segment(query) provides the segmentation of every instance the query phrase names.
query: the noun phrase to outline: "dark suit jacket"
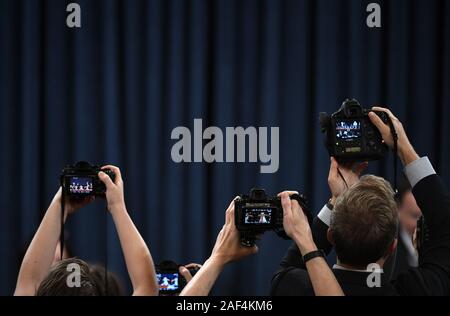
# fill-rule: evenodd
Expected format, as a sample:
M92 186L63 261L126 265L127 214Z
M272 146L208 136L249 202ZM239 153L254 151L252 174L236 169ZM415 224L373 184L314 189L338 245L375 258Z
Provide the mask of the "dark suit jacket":
M410 245L406 244L404 239L400 235L400 231L404 228L400 227L399 228L398 242L397 246L396 251L392 256L388 258L384 265L384 270L387 276L393 279L396 279L400 273L407 271L410 268L418 265L412 265L410 261L410 257L416 254L410 254L408 248Z
M438 175L430 175L417 183L413 189L413 193L419 206L422 211L429 230L429 240L424 244L423 251L420 256L419 267L410 269L399 274L395 280L388 280L386 276L381 277L381 287L368 287L366 282L369 272L361 272L333 269L335 276L346 295L450 295L450 198L443 183ZM292 245L288 250L272 280L271 295L314 295L313 289L299 251L296 245ZM322 249L328 254L332 248L326 238L326 232L329 227L316 217L313 223L313 236L318 248Z

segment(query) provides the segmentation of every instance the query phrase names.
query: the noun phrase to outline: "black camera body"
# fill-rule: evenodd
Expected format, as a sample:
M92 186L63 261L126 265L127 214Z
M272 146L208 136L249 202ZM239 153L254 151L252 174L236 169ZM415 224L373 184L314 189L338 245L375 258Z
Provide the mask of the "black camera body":
M186 280L179 272L180 265L172 261L166 260L155 266L156 270L157 278L159 287L160 295L172 295L179 294L187 284ZM198 272L199 268L188 268L189 272L193 276Z
M281 237L285 239L289 239L284 230L283 225L283 209L281 205L281 198L277 196L273 197L269 197L266 193L264 189L252 188L249 195L241 195L234 201L235 211L235 224L238 231L240 232L242 245L250 247L254 245L257 236L262 234L266 231L273 230ZM306 199L303 195L295 194L290 198L298 201L308 219L310 225L312 221L312 216L307 207L307 203Z
M64 168L60 177L60 183L64 194L70 197L80 198L90 196L105 196L106 188L103 182L99 179L98 174L101 170L111 178L114 183L115 179L115 175L113 171L109 169L102 169L98 166L89 163L84 161L79 161L73 165L69 165Z
M383 158L388 151L388 147L384 143L381 135L379 131L370 120L368 115L371 110L363 108L356 99L346 99L343 103L340 109L330 116L326 113L322 112L319 118L322 132L325 134L325 144L330 156L334 157L340 162L364 161L377 160ZM374 111L382 120L385 124L389 124L390 120L386 112Z

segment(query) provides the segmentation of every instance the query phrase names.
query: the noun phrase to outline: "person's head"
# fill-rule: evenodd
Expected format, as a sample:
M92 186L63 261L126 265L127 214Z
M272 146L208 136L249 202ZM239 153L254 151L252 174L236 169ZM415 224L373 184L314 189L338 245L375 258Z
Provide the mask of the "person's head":
M106 295L105 286L107 283L108 289L108 295L120 295L120 286L117 278L108 272L108 282L106 283L104 269L97 266L91 266L82 260L76 258L62 259L52 267L48 275L41 283L36 293L36 296L101 296ZM79 271L79 277L76 275Z
M334 244L337 256L340 263L356 268L366 269L369 264L376 263L382 265L389 256L395 249L397 241L396 239L397 225L397 207L394 192L390 184L382 178L371 175L362 176L359 182L350 188L337 199L332 218L328 236L331 243Z
M94 279L96 284L100 284L100 296L122 296L124 292L123 291L122 284L118 277L113 273L108 270L106 276L105 273L105 267L98 265L90 265L90 270L92 278ZM108 278L105 283L105 276Z
M412 193L412 189L408 181L405 178L400 181L399 190L398 213L400 225L403 227L410 236L413 236L415 231L417 227L417 222L422 214L420 209Z

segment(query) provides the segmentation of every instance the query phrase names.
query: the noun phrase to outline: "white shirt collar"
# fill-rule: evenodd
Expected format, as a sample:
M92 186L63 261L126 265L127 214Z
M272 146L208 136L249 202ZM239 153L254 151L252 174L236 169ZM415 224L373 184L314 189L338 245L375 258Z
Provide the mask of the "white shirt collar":
M354 269L347 268L342 266L338 264L334 264L333 267L333 269L343 270L347 271L360 272L365 272L363 273L372 272L370 273L375 272L384 273L383 269L379 269L375 270L371 269L368 268L364 270Z

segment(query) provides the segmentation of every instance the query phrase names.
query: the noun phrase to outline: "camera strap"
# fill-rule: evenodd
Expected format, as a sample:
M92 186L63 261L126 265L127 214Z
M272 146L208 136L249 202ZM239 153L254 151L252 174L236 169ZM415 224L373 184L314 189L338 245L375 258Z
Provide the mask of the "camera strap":
M397 177L397 173L398 147L398 135L396 131L393 123L391 119L388 119L388 124L390 128L391 135L393 139L393 166L394 178L393 180L395 196L396 200L398 197Z
M395 127L391 119L389 117L388 123L393 141L393 170L394 176L393 181L394 197L396 201L397 202L398 202L399 196L397 180L398 150L398 135L396 131ZM389 280L392 280L397 262L397 248L396 248L392 255L392 259L393 265L389 274ZM398 227L397 229L396 237L398 240Z
M108 297L108 267L108 237L108 208L106 207L104 218L105 231L104 264L104 274L105 284L104 295ZM65 223L64 224L65 210L65 201L66 197L64 193L65 189L64 184L62 184L61 205L61 216L60 227L61 225L60 234L60 260L63 260L63 256L65 244L65 231L64 227Z

